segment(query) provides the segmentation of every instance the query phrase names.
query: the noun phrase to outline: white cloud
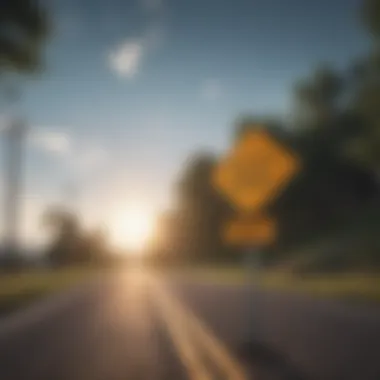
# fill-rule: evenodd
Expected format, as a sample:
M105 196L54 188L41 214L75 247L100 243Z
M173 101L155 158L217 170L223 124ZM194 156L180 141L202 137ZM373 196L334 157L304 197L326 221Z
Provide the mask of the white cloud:
M46 152L51 153L62 156L67 155L71 153L71 149L72 143L70 137L66 133L57 131L40 130L36 130L31 133L29 139L32 145L37 148Z
M75 138L63 132L55 130L39 129L33 129L29 137L29 141L34 148L46 153L60 158L67 169L71 172L75 172L79 175L88 174L100 168L108 162L108 153L102 146L95 142L91 142L79 138Z
M120 77L130 79L134 78L139 71L141 65L147 54L150 53L158 48L162 45L164 38L164 23L165 13L163 5L163 0L138 0L141 7L144 11L152 13L148 15L146 15L148 19L147 25L138 38L128 39L118 45L107 55L107 59L110 69Z
M213 79L209 79L202 84L201 90L201 94L202 98L208 101L215 101L221 98L223 94L223 91L222 86L219 80Z
M108 61L110 66L112 70L122 77L132 78L137 74L145 50L142 41L136 40L130 40L125 42L120 45L113 51L109 54Z

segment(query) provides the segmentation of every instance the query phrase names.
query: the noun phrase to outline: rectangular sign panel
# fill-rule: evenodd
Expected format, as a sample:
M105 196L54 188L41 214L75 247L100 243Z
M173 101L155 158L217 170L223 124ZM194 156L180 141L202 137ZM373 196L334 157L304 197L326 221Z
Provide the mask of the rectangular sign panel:
M226 225L223 231L223 237L227 243L235 245L266 245L272 243L276 237L276 224L272 219L266 218L245 218L238 218L226 224Z

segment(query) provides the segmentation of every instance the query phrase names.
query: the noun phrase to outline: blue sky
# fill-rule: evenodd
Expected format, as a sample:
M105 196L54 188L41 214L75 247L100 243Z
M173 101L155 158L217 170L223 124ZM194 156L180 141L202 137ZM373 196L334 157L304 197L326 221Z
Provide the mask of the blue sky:
M360 27L355 14L360 0L108 0L50 0L49 4L55 28L46 48L45 72L36 78L22 82L23 95L20 107L30 126L25 187L24 234L28 241L37 241L40 237L38 219L41 212L49 203L62 200L64 187L71 181L76 181L79 189L78 207L85 219L92 224L102 223L112 226L116 213L127 212L131 204L138 203L153 213L170 205L172 186L187 157L193 152L204 149L222 151L228 147L233 121L241 114L271 114L286 116L291 104L291 88L295 81L307 74L320 62L330 62L337 67L344 67L352 57L362 54L367 50L369 42Z

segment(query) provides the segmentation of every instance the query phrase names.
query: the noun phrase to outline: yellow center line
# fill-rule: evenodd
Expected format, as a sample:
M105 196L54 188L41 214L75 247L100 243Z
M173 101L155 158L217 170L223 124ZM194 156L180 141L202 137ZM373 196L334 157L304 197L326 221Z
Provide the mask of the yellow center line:
M166 311L170 310L171 315L166 314L168 329L175 319L176 328L180 330L176 334L183 334L186 330L188 337L187 345L191 341L193 349L195 348L194 339L200 346L196 352L203 351L212 361L215 366L225 379L232 380L247 380L246 374L240 363L236 360L225 346L202 321L172 294L168 290L163 284L156 283L154 287L157 292L158 300L163 303L162 306ZM204 378L206 372L204 364L200 364L201 360L199 358L196 366L203 368L202 377L193 378L198 380ZM207 375L211 379L215 378Z
M213 378L200 357L200 352L194 344L191 338L190 330L187 327L187 322L176 308L175 309L166 294L157 286L154 287L157 292L156 295L158 295L157 304L159 307L162 317L165 322L167 329L178 352L180 358L188 373L190 380L212 380Z

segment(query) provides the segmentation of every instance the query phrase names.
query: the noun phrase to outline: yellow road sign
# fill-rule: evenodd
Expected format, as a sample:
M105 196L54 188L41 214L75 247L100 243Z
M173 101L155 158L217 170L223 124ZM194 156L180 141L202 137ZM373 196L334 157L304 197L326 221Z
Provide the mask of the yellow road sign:
M275 197L285 186L288 181L296 174L299 169L300 164L298 159L285 147L279 143L268 133L263 130L247 131L233 148L231 153L223 160L219 164L214 172L213 181L214 186L220 191L239 209L246 211L252 211L264 205L264 203Z
M236 245L264 245L272 243L276 237L276 225L273 219L265 217L240 217L240 218L232 221L226 225L223 234L224 238L228 243Z

